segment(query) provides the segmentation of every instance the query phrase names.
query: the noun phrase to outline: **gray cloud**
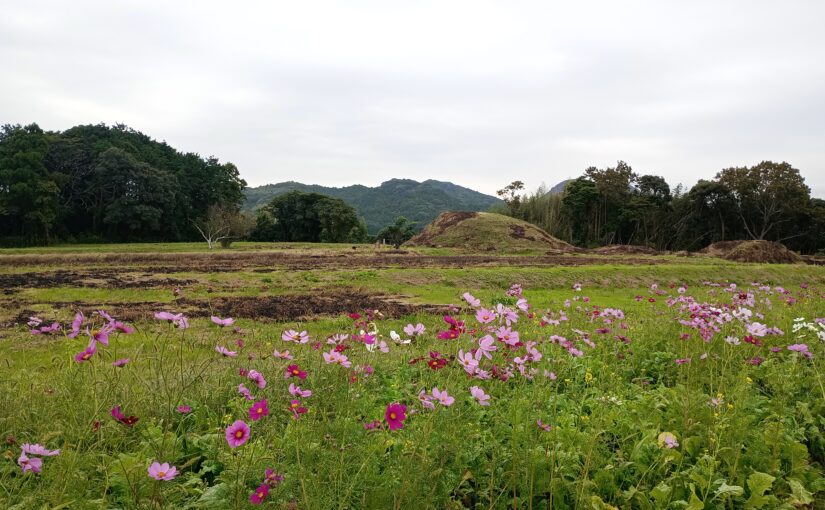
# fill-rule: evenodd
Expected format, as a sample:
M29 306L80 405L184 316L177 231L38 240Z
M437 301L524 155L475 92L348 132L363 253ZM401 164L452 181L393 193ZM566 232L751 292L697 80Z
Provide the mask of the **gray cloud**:
M6 2L0 9L0 121L25 123L36 121L46 129L64 129L80 123L122 122L179 148L235 162L252 185L291 179L332 185L375 184L392 177L447 179L490 193L517 177L533 187L580 174L588 165L605 166L623 158L639 172L663 174L673 185L711 177L724 166L755 164L764 159L787 160L800 169L817 196L825 195L825 33L818 27L825 14L825 4L816 1L780 2L582 2L562 6L544 2L427 1L423 2L243 2L236 5L214 2L64 2L56 1Z

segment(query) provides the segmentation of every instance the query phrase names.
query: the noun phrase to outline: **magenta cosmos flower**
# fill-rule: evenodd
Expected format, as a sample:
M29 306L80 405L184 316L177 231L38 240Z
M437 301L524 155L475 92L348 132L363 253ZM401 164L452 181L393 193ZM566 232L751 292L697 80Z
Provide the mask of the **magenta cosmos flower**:
M304 390L299 386L294 385L294 383L290 383L288 390L292 396L304 398L308 397L312 395L312 390Z
M237 420L227 428L225 434L228 443L231 448L235 448L244 444L249 439L250 429L248 425L242 420Z
M60 449L54 450L48 450L43 446L39 444L35 443L35 444L24 443L21 448L23 452L31 455L46 456L55 456L60 454Z
M74 360L79 363L85 362L92 358L97 351L96 347L96 343L93 339L86 348L82 351L78 353L74 356Z
M269 494L270 487L266 483L262 483L250 496L249 499L250 503L254 505L261 505L265 501Z
M266 399L256 402L249 408L248 412L249 416L252 421L256 421L260 420L263 416L268 416L269 412Z
M302 371L299 366L295 364L291 364L286 368L285 373L285 378L287 379L292 377L296 377L302 380L306 380L307 373L306 371Z
M395 430L403 428L406 417L406 406L399 403L393 403L388 405L385 412L385 419L388 424L390 430Z
M257 386L261 389L265 388L267 383L265 379L261 373L253 369L248 372L247 376L251 381L255 382Z
M177 468L166 463L161 464L157 462L153 462L148 468L148 475L156 480L170 481L176 477L178 473Z
M222 327L234 325L235 321L234 319L230 317L222 319L222 318L215 316L211 316L211 321L217 325L221 326Z
M122 367L129 363L131 359L127 358L122 358L112 362L112 366L117 367Z
M187 414L191 412L192 410L191 406L185 405L181 405L176 407L176 411L182 414Z

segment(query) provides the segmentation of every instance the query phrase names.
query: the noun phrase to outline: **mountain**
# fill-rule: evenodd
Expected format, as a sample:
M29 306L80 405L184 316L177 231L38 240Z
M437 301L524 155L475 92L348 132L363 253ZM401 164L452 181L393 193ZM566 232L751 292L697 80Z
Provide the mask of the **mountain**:
M550 189L546 194L559 194L563 193L567 185L574 180L572 179L568 179L563 181L562 181L557 184Z
M246 201L243 210L253 211L266 205L274 196L294 190L319 193L342 199L355 208L359 215L363 216L370 233L375 234L382 228L394 222L399 215L413 221L419 229L428 224L442 212L459 210L474 211L485 211L494 205L502 203L499 199L449 182L430 180L422 182L406 179L391 179L376 187L356 185L339 188L305 184L292 181L244 189Z

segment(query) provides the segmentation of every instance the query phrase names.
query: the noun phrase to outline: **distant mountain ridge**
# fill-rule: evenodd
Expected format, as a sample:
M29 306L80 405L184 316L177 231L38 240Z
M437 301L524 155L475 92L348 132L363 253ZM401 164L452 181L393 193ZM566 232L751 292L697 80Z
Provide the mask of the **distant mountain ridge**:
M253 211L266 205L274 196L294 190L319 193L342 199L355 208L359 215L364 217L369 232L373 234L385 226L389 225L400 215L416 223L417 228L422 228L443 212L460 210L471 211L485 211L494 205L502 203L500 199L449 182L430 180L420 182L408 179L391 179L376 187L357 185L338 188L302 183L291 181L254 187L249 187L244 190L245 202L243 209L247 211Z

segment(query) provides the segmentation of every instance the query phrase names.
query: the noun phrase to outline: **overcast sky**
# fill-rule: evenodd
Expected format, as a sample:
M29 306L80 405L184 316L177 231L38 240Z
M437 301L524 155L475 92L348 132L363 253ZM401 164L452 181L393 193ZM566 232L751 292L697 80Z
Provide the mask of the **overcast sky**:
M124 1L23 1L0 2L0 123L37 123L46 130L62 130L81 123L124 123L178 149L234 162L250 186L291 180L328 185L377 184L392 177L448 180L491 194L512 180L523 179L529 188L577 176L589 165L604 167L622 158L639 173L655 173L689 186L727 166L753 165L764 159L789 162L801 171L817 197L825 194L825 1L486 2L482 0L290 2Z

